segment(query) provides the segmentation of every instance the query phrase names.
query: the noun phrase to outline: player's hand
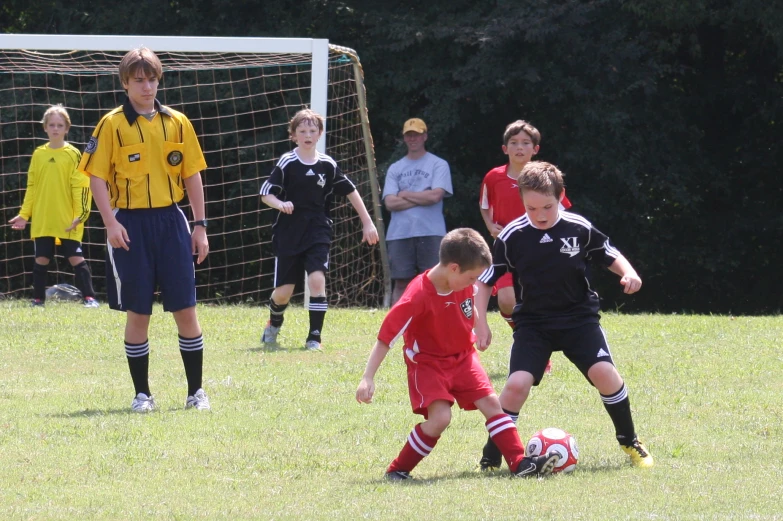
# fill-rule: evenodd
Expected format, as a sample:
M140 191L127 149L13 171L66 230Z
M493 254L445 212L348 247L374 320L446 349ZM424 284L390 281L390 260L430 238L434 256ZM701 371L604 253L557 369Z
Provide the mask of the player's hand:
M490 346L492 338L492 333L488 325L485 320L477 320L474 326L474 331L476 335L476 348L480 351L484 351Z
M634 272L625 275L620 279L620 284L624 286L624 293L628 294L632 294L640 290L642 285L642 282L639 276Z
M192 255L198 255L196 263L199 264L206 258L209 252L209 246L205 227L201 226L195 226L191 237L192 247Z
M363 236L362 241L366 242L370 245L376 244L379 240L379 236L376 228L372 222L366 223L363 227Z
M356 392L356 398L359 403L372 403L372 399L374 394L375 388L374 382L372 379L362 378L360 383Z
M81 222L79 218L78 217L74 219L72 223L69 227L65 229L65 232L69 232L75 229L79 224Z
M280 212L287 214L292 214L294 210L294 206L292 202L288 201L281 201L279 206L278 208Z
M9 224L11 224L12 229L19 230L24 230L28 222L27 220L18 215L10 220L9 219Z
M491 228L490 231L491 235L493 238L497 238L497 237L503 229L504 227L496 223L493 223Z
M116 219L114 222L106 227L107 235L107 243L113 248L123 248L128 252L130 240L126 229Z

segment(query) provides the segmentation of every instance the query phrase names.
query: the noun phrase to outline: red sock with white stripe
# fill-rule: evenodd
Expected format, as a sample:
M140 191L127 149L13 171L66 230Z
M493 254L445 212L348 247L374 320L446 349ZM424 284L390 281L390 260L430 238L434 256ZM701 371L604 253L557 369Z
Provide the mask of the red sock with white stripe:
M498 448L502 454L512 472L515 471L519 463L525 454L524 447L520 438L515 424L509 415L505 414L499 414L487 420L486 427L492 440Z
M509 315L502 312L500 312L500 313L502 317L507 323L511 328L513 331L515 326L512 316L513 315Z
M434 438L427 435L422 431L421 424L417 424L408 437L405 445L395 460L390 465L387 469L387 473L396 471L409 472L425 457L432 451L438 441L439 437Z

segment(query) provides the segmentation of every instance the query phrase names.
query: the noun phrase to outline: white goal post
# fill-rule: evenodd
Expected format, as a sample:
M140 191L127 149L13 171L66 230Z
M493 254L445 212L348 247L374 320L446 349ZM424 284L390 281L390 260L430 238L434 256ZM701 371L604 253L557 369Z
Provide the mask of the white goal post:
M269 208L254 208L246 187L238 189L232 183L258 182L259 172L266 176L289 142L281 137L284 116L306 105L326 117L328 127L317 144L318 150L333 155L344 170L343 161L358 161L364 201L375 221L382 241L373 252L359 251L338 239L338 234L355 235L356 227L351 215L335 208L335 241L331 265L340 256L363 265L345 270L352 277L368 276L370 282L354 281L337 289L336 304L389 306L391 288L373 146L369 126L361 66L354 51L330 44L326 39L291 38L196 37L0 34L0 124L13 124L18 130L0 135L0 195L7 222L22 201L25 158L44 140L41 131L33 129L42 107L61 102L81 124L68 138L80 149L97 121L97 113L109 111L104 100L113 90L102 86L117 75L118 58L130 49L143 45L163 56L165 90L170 71L191 73L193 77L176 77L167 104L191 104L183 111L192 121L200 118L192 112L204 113L200 126L211 142L219 143L214 148L204 147L210 169L213 157L220 157L221 180L205 180L209 219L213 210L243 229L240 248L232 244L232 232L225 227L212 256L224 254L224 265L199 277L200 301L254 301L270 291L270 283L263 278L270 265L271 245L267 244L271 226ZM29 287L29 275L19 281L19 268L25 266L30 246L19 246L20 233L0 232L0 296L18 294ZM101 245L89 228L100 228L100 219L91 216L85 235L85 246L93 246L92 264L103 260L96 252ZM252 253L237 253L237 249L249 250L246 232L254 231L264 245L262 258L254 260ZM59 280L71 276L66 264L54 270ZM226 94L227 114L217 108ZM73 94L89 101L82 103L71 102ZM258 123L256 119L268 120L276 116L275 123ZM210 192L219 194L217 203L210 199ZM238 122L253 119L246 129ZM250 251L261 251L261 244L251 246ZM353 79L340 69L352 69ZM206 83L200 78L205 74L213 76ZM256 215L266 212L263 223ZM233 118L230 130L222 129ZM222 269L226 280L217 280ZM341 133L332 138L330 130ZM284 101L269 101L273 96ZM270 148L259 153L258 147ZM375 300L370 293L380 293ZM203 95L205 89L215 93Z

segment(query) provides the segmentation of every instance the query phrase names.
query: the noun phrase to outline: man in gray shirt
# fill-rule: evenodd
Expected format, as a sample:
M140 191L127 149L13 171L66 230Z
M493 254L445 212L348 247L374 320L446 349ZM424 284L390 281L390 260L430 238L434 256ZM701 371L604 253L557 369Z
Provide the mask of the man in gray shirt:
M386 236L391 275L393 281L392 306L401 297L409 282L417 275L437 264L440 242L446 231L443 213L443 198L454 195L448 162L426 151L425 144L428 136L425 122L417 117L406 121L403 128L403 135L408 151L406 156L393 164L388 169L382 196L385 206L391 213L391 219Z

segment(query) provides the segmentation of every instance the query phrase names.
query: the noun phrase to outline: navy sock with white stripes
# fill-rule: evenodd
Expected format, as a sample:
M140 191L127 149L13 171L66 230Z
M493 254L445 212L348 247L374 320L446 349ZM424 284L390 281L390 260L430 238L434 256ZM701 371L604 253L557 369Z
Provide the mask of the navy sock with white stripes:
M632 417L629 398L626 386L623 384L621 388L615 393L611 395L600 395L606 409L614 425L618 442L622 445L629 445L633 443L636 438L634 423Z
M308 308L309 312L310 329L306 341L314 340L320 343L321 341L321 333L328 305L326 296L322 296L318 297L311 297Z
M191 339L179 335L179 345L181 357L184 365L188 386L188 395L193 396L202 386L203 352L203 334Z
M149 388L148 372L149 366L149 343L146 339L143 343L135 344L125 341L125 350L129 368L136 394L142 393L148 396L152 395Z

